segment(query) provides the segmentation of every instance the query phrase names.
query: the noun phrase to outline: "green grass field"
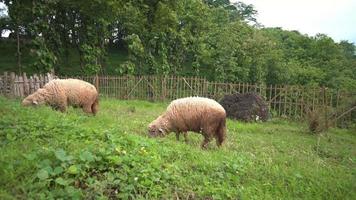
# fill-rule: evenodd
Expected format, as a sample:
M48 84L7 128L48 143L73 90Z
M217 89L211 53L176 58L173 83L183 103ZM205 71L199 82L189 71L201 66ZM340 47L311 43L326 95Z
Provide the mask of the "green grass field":
M189 144L176 140L174 133L165 138L150 138L146 136L146 125L166 109L167 103L152 103L144 101L124 101L104 98L100 103L100 111L96 117L88 116L78 109L71 109L66 113L56 112L47 107L31 108L22 108L19 100L9 100L0 96L0 199L216 199L352 199L356 199L356 137L355 130L332 129L321 136L309 134L304 124L275 119L265 123L244 123L228 120L228 137L226 143L219 150L212 141L207 150L200 149L201 135L189 133Z

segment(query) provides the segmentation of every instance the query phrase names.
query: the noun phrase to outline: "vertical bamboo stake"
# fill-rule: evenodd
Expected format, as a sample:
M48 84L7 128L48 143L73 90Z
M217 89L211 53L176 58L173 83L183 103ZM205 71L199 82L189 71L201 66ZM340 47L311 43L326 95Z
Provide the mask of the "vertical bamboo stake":
M126 88L127 84L126 86L127 83L125 79L125 76L122 76L120 80L121 84L120 82L121 92L121 98L124 99L127 97L125 96L126 94Z
M224 88L225 86L225 94L227 94L229 90L229 83L225 83Z
M144 83L144 75L141 75L139 79L140 80L142 81L139 82L139 86L137 90L137 99L143 100L141 99L143 99Z
M187 92L186 94L187 90L186 87L187 89L187 84L184 82L186 81L182 81L183 90L182 91L182 96L180 97L186 97L187 96ZM181 77L182 79L183 80L184 78L185 77Z
M95 76L95 86L97 90L98 94L100 92L99 87L99 77L97 73Z
M160 96L161 91L158 85L157 86L158 80L157 82L158 76L153 76L152 83L153 87L155 88L156 92L154 96L155 101L158 100L159 94Z
M294 110L295 108L294 113L294 118L297 118L298 102L299 102L299 89L297 86L295 89L295 92L292 92L292 94L296 94L295 100L294 104L295 102L295 105Z
M120 99L121 95L121 77L116 77L116 81L115 79L116 85L116 98L119 99Z
M111 88L113 95L114 98L117 98L117 77L111 76L111 81L112 85Z
M287 84L285 87L284 103L284 116L287 116L287 107L289 107L288 102L289 89L290 89Z
M20 97L24 97L24 81L22 76L19 76L19 81L21 85L18 86L20 86L19 90L20 94Z
M4 87L3 85L4 89L4 90L3 94L7 95L7 91L9 83L8 85L8 73L6 72L4 72L4 78L3 83L4 81Z
M304 100L304 95L306 95L304 88L305 87L302 87L300 88L301 92L300 90L301 96L300 111L299 117L300 115L301 119L304 119L305 115L304 117L304 108L305 110L304 103L305 103Z
M42 74L39 74L39 87L42 88L43 86L43 78Z
M201 92L200 88L201 88L200 82L200 78L198 76L195 80L195 82L194 86L191 87L196 91L195 94L197 96L201 96L200 92Z
M313 92L312 105L312 111L316 110L315 109L315 88L313 88Z
M274 87L274 95L273 99L274 99L273 102L274 106L273 106L275 111L276 111L276 107L277 105L276 104L277 98L274 98L277 94L277 92L276 85L272 86Z
M336 96L337 94L336 99L336 112L338 112L339 108L339 90L338 88L337 92ZM337 121L339 120L335 120L335 126L337 126Z
M29 95L29 88L27 76L25 72L23 73L24 87L24 94L25 96Z
M131 98L129 98L130 86L130 82L132 81L130 76L127 76L126 74L125 79L126 83L125 86L126 84L125 91L125 96L127 100Z
M108 76L105 76L105 86L106 90L104 91L106 91L106 95L109 97L110 97L109 84L109 80Z
M109 86L109 81L108 76L105 76L105 93L107 97L110 97Z
M141 83L140 79L141 81L142 76L138 76L134 79L136 80L135 86L137 83L137 87L134 89L133 94L134 94L133 96L135 100L139 99L140 84Z
M238 84L238 93L241 93L240 88L240 81Z
M325 128L328 128L328 115L327 102L327 98L326 89L327 88L323 87L323 99L324 113L325 117L324 115L325 120L324 118L325 122Z
M215 86L212 87L214 88L213 91L213 97L215 100L216 96L216 82L211 83Z
M33 82L32 81L33 77L31 76L30 75L29 82L29 93L30 95L33 91L32 87L33 89Z
M279 95L278 98L278 108L279 106L278 111L278 116L281 116L281 100L282 102L281 98L281 94L280 93L282 93L280 85L276 85L278 86L279 93L278 94Z
M178 76L176 76L176 91L177 89L176 95L176 99L180 97L180 81Z
M161 97L161 101L164 101L164 98L165 94L164 96L165 90L164 86L165 82L164 84L164 78L163 81L159 81L161 82L161 92L162 90ZM161 78L162 80L162 77Z
M269 89L269 96L268 101L270 101L272 97L272 85L270 85ZM266 87L266 91L267 89L269 87ZM267 93L268 95L268 92L266 92Z
M10 74L10 92L11 96L14 96L15 94L15 74L16 73L12 72Z
M19 90L18 85L18 77L15 73L13 88L13 96L15 97L19 96L19 95L18 88Z
M178 97L179 83L179 81L178 76L173 77L175 78L176 90L176 92L174 96L174 99L177 99Z
M171 95L172 81L172 76L168 76L167 92L167 99L165 100L171 100Z
M180 89L181 93L180 91L181 95L178 97L181 98L185 96L185 87L186 85L184 81L183 82L183 77L178 78L180 79Z
M196 81L196 77L191 78L190 76L188 83L190 84L188 85L186 86L188 87L186 87L188 91L186 96L195 96L197 95L197 91L195 87ZM189 86L190 85L190 88Z
M117 98L120 99L121 99L121 77L117 77L117 81L116 79L117 83L117 89L116 87L117 91Z
M164 76L163 81L164 85L163 83L163 101L166 101L167 99L167 92L168 94L167 90L167 86L168 76Z

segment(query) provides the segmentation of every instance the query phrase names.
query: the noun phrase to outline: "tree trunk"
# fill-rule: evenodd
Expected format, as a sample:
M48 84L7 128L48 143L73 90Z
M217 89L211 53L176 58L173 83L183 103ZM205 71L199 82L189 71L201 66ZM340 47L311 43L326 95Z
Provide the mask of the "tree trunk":
M19 28L18 26L17 33L17 62L19 73L20 74L22 74L21 62L21 58L20 45L20 37L19 32Z
M19 74L22 74L21 59L20 43L20 35L19 31L20 32L19 28L17 28L16 36L17 44L17 66L19 70Z

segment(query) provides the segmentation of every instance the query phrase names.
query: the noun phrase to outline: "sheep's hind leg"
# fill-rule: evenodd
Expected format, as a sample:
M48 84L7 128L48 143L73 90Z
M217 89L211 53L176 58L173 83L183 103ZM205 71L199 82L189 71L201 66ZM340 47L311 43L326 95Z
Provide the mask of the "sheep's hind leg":
M66 113L67 107L67 103L64 101L59 101L57 105L56 104L55 109L60 111L64 113L65 111Z
M57 109L63 113L66 112L66 106L62 105L61 105L57 107L56 106L56 111Z
M211 140L209 136L204 136L204 139L201 145L201 148L206 149L208 144L210 141Z
M91 114L92 112L91 105L83 105L83 108L82 108L85 113Z
M180 132L176 132L176 140L179 141Z

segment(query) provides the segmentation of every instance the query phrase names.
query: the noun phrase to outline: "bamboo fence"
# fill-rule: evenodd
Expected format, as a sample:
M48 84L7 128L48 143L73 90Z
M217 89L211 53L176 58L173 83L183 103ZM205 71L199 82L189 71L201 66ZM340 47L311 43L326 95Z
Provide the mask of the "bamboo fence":
M71 77L84 80L93 84L97 87L101 96L120 99L130 100L134 99L154 101L168 101L183 97L192 96L199 96L212 98L218 101L226 94L241 93L249 93L253 92L261 95L269 105L271 112L274 116L298 119L305 119L310 111L320 111L332 124L354 123L356 114L356 93L322 87L313 87L282 85L262 85L243 83L225 83L208 81L204 78L194 77L164 76L82 76L78 77ZM13 73L5 73L0 78L0 94L9 96L22 97L32 93L54 78L51 74L41 75L35 75L28 77L24 74L20 76ZM64 79L69 77L60 77Z

